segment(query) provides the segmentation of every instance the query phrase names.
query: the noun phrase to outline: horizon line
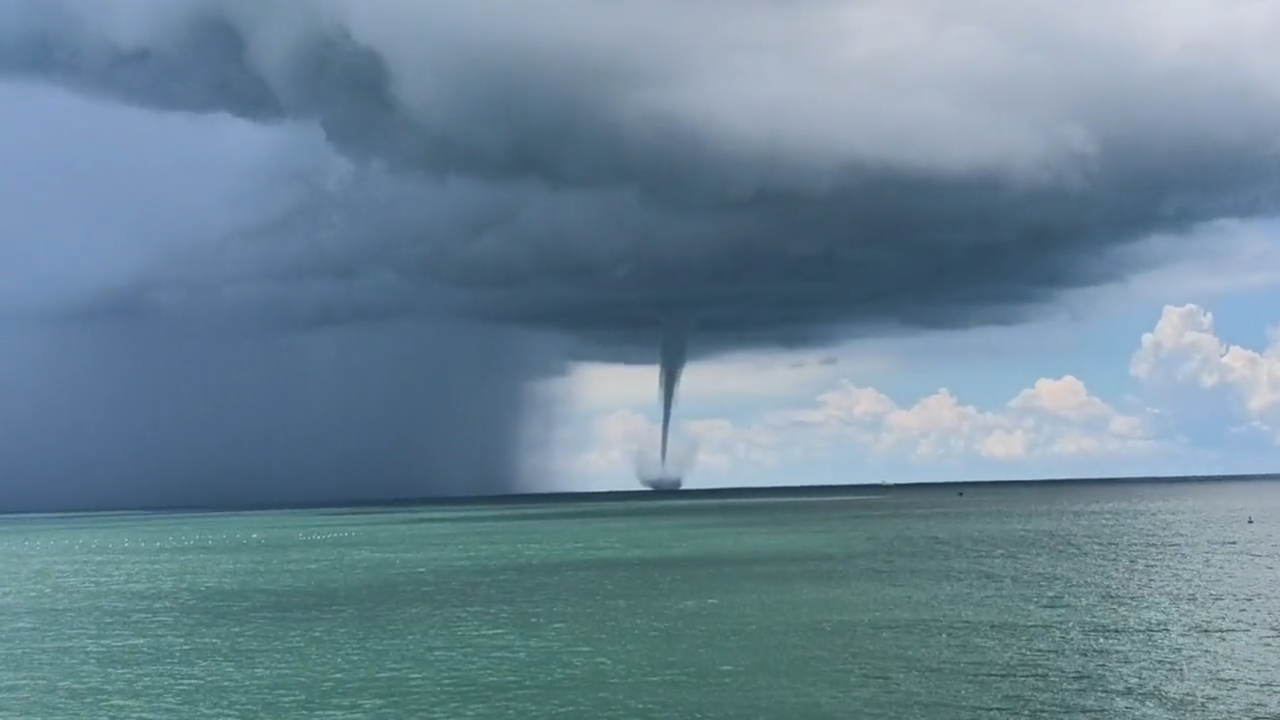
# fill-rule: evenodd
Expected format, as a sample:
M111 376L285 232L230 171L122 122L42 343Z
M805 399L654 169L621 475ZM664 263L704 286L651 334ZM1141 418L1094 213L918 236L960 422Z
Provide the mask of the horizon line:
M93 508L72 508L57 510L0 510L0 518L13 517L113 514L196 514L344 510L400 510L422 507L444 506L536 504L550 502L612 502L632 500L659 501L771 496L779 497L791 494L822 494L846 495L874 490L899 489L922 490L979 486L1012 486L1019 487L1077 485L1167 484L1182 483L1280 480L1280 473L1146 476L1117 476L967 480L959 481L925 481L746 486L694 487L668 491L642 489L612 490L535 491L480 495L427 496L383 499L321 500L308 503L267 503L210 506L192 505L117 506Z

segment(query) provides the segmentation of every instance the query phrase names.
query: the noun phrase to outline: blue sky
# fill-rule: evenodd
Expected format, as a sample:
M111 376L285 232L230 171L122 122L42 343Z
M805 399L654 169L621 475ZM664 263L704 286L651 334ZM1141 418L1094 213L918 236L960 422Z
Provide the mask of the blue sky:
M801 353L753 353L692 363L681 387L675 432L685 446L695 445L697 458L686 479L690 486L932 481L1158 474L1271 472L1280 469L1280 347L1273 335L1280 320L1280 236L1274 223L1257 222L1224 227L1212 262L1172 263L1137 277L1123 287L1105 287L1073 295L1044 310L1044 319L1019 326L858 341ZM583 365L547 386L564 404L554 457L560 486L569 490L634 487L637 454L653 453L658 413L655 367ZM1042 403L1009 404L1039 383ZM1143 349L1143 335L1154 333L1166 342ZM893 404L872 412L878 393ZM937 402L943 388L954 397L955 405ZM859 394L869 417L856 420ZM1019 438L1002 446L992 438Z

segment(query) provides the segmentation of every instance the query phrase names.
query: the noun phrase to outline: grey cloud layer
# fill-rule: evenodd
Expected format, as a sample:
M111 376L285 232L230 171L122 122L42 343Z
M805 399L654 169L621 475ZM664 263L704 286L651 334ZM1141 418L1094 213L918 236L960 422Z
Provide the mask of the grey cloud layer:
M278 234L313 237L325 227L324 254L297 241L266 253L274 278L376 277L372 300L336 293L329 315L394 314L429 306L512 323L554 328L613 344L648 344L661 315L695 313L704 347L806 341L840 325L958 326L1015 320L1061 290L1114 280L1133 270L1108 253L1155 231L1177 231L1214 218L1275 213L1280 153L1280 93L1272 79L1280 63L1270 38L1280 33L1280 8L1239 2L1038 4L1031 6L915 0L888 2L413 3L327 0L317 3L141 0L133 2L27 2L10 6L0 38L0 72L153 109L227 113L263 123L316 122L332 145L354 162L345 185L316 187L277 222L248 231L260 249ZM262 271L253 261L239 277Z

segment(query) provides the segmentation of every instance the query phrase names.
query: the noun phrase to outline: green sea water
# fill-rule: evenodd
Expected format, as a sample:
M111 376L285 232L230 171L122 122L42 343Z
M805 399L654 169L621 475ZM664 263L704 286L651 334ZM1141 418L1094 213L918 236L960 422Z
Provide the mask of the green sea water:
M964 489L876 489L877 498L615 501L356 512L43 516L0 518L0 718L28 720L143 718L584 718L887 718L945 720L976 718L1280 718L1280 484L1259 482L1030 487L971 486Z

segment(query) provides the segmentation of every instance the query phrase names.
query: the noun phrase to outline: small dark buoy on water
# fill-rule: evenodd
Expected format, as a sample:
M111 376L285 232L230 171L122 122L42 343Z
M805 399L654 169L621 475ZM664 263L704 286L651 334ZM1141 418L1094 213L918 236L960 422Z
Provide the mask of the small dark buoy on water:
M1254 521L1252 517L1250 515L1247 519L1247 524L1254 524Z
M965 492L961 491L959 493L958 491L958 496L963 496Z

